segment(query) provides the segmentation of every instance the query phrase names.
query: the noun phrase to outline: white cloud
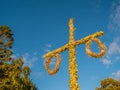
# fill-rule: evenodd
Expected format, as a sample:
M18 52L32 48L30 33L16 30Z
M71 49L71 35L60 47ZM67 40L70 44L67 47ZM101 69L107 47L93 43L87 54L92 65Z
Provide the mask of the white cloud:
M32 79L38 79L36 80L43 78L44 76L42 72L40 71L36 71L34 68L36 64L39 60L38 57L38 53L37 52L31 53L31 54L27 52L27 53L22 54L24 55L14 54L13 53L12 58L16 59L20 57L21 55L22 57L24 62L23 66L27 66L30 67L31 71L30 76L31 76ZM32 77L36 77L34 78L32 78Z
M45 52L50 52L52 47L52 45L50 44L46 44L44 48L43 47L44 51ZM56 57L52 57L51 59L50 66L51 66L55 65L56 61ZM45 65L45 61L44 59L44 63Z
M41 80L45 79L44 74L43 76L43 72L39 71L33 71L30 73L30 77L34 82L35 84L36 82L36 80Z
M120 49L119 45L115 42L111 43L111 45L109 47L108 53L111 54L116 53L120 53Z
M116 71L118 72L113 72L112 74L113 78L119 81L120 81L120 70Z
M14 53L12 54L11 58L16 59L20 56L19 55L18 53L16 54L17 53L13 50L12 52Z
M112 61L105 58L100 61L105 65L109 65L112 64Z
M51 44L47 44L46 47L52 47L52 45Z
M15 59L17 58L17 57L14 53L11 57Z
M22 55L22 57L24 61L24 65L26 65L30 67L30 68L33 67L33 66L38 59L37 57L37 53L30 54L28 53L24 53L26 54Z
M120 53L120 37L118 37L114 39L112 43L111 43L109 47L108 52L109 55L113 54Z
M42 77L43 72L42 74L42 72L34 71L34 72L30 74L33 74L34 76L41 77Z
M44 52L49 52L51 49L52 45L50 44L46 44L44 48L43 49Z
M101 61L104 65L110 65L114 63L115 63L115 62L120 60L120 37L118 37L114 39L113 42L111 42L107 50L107 52L105 56Z
M120 32L120 0L118 0L117 4L116 2L113 2L112 5L110 17L110 20L108 25L108 29L112 31L113 32Z
M26 53L22 55L22 57L24 61L24 66L29 66L31 70L30 76L32 76L30 77L34 80L37 79L38 80L42 78L43 80L44 76L42 71L38 71L34 68L37 67L35 65L39 62L38 53L36 52L32 53ZM31 77L36 77L34 78Z
M113 37L115 34L116 36L116 37L114 37L114 40L110 43L108 47L107 52L104 58L101 60L104 65L110 65L114 63L115 63L115 62L120 60L120 35L119 37L120 29L120 0L116 1L113 1L112 4L110 16L110 19L108 25L108 30L112 31L112 33ZM112 36L110 36L111 38L112 40ZM117 34L118 36L117 38L117 36Z
M45 47L44 52L49 52L51 50L47 48L46 49Z

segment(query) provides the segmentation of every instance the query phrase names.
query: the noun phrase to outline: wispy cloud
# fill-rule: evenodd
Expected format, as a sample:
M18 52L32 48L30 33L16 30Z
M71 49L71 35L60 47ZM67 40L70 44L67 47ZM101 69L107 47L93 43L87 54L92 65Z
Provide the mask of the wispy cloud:
M49 52L51 49L52 45L50 44L46 44L43 49L44 52Z
M100 61L105 65L110 65L114 63L119 60L120 60L120 37L118 37L114 39L110 44L107 50L106 56Z
M118 37L114 39L112 43L111 43L109 47L108 52L109 55L114 54L120 53L120 37Z
M119 32L120 34L120 0L116 1L118 2L113 2L112 5L110 16L109 24L108 25L108 29L113 32Z
M33 76L42 77L43 75L43 73L38 71L34 71L32 74Z
M30 75L33 80L37 80L43 78L44 76L42 71L35 69L37 63L40 62L38 57L38 53L36 52L30 53L26 52L26 53L22 55L22 57L24 61L24 66L26 66L30 67L31 71ZM33 78L34 77L36 78Z
M22 65L26 66L24 65L31 67L29 68L33 67L34 64L39 60L38 57L38 53L36 52L29 54L31 53L26 52L26 53L21 54L23 55L17 54L13 54L11 57L15 59L20 58L22 58L24 62L24 64Z
M108 30L111 31L113 36L115 35L115 37L110 36L113 41L109 44L106 55L101 61L103 64L108 66L114 63L119 60L120 60L120 35L119 37L120 29L120 0L116 1L117 2L113 1L112 4L110 16L110 19L108 25Z
M103 64L108 66L113 63L112 62L111 60L107 58L103 58L101 61Z
M26 65L30 67L30 68L34 66L33 65L37 62L38 59L37 54L36 52L32 54L26 53L23 55L22 56L22 57L24 61L24 65Z
M43 47L43 51L46 52L46 53L51 51L52 45L51 44L47 44ZM50 64L51 65L53 65L55 63L53 59L53 57ZM44 59L44 63L45 65L45 61Z
M112 73L112 77L117 80L120 81L120 70L117 71Z
M17 59L17 55L13 54L11 57L15 59Z

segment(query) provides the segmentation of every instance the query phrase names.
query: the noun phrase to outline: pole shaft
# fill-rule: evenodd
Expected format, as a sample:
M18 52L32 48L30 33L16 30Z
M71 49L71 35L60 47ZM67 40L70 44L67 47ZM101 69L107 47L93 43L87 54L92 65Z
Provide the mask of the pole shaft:
M78 72L77 68L76 59L76 54L75 47L74 34L75 29L73 24L74 22L73 18L71 18L69 22L69 29L70 27L69 34L70 34L69 39L69 72L70 78L69 82L70 90L80 90L78 83L78 77L77 72Z

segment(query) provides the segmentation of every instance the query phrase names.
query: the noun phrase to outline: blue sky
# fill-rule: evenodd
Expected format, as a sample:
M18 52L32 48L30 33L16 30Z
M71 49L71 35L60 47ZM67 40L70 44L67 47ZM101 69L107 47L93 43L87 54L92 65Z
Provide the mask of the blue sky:
M68 21L72 17L75 19L74 24L76 29L75 34L75 39L77 40L95 32L101 30L106 33L99 39L107 45L107 52L104 57L99 59L93 58L87 56L85 50L85 45L81 45L76 48L77 55L76 56L77 59L79 80L78 80L81 90L95 90L95 87L100 86L100 80L105 78L112 77L118 80L120 80L120 38L120 0L0 0L0 25L9 26L14 34L15 41L13 47L14 54L13 57L23 57L25 64L31 68L31 73L30 77L40 90L69 90L69 86L68 82L69 78L68 71L68 51L63 52L61 55L62 59L59 71L58 73L52 76L48 75L44 67L44 60L42 56L49 51L56 49L67 43L68 43L69 35ZM91 46L93 51L97 51L97 46L94 42ZM54 59L52 65L53 67L55 63Z

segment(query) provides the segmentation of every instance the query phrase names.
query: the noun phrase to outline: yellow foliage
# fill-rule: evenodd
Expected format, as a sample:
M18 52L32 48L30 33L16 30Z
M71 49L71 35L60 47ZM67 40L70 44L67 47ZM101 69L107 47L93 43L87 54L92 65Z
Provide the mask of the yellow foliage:
M15 59L10 56L13 54L11 49L12 47L12 43L13 45L14 40L12 36L13 34L11 32L10 28L5 26L0 26L0 90L37 90L36 86L33 84L31 80L30 80L28 75L30 74L30 68L27 66L23 66L23 62L24 63L22 59L23 58L19 58L15 60Z
M120 82L111 78L107 78L103 80L101 80L101 87L98 88L97 86L96 90L120 90Z

